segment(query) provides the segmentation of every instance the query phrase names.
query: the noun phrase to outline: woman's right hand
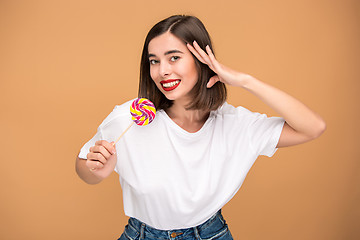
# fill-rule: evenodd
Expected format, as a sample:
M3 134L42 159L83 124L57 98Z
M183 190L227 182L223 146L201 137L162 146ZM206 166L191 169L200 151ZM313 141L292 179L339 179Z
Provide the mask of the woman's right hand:
M86 165L91 172L96 176L101 179L104 179L108 177L114 170L117 161L116 150L115 145L114 147L113 142L109 143L108 141L104 140L100 140L95 143L95 146L91 147L90 151L87 155Z

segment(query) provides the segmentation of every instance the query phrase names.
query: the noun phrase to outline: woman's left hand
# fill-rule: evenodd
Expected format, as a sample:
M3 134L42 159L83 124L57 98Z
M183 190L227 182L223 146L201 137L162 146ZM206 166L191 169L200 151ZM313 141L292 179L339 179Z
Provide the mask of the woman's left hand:
M187 44L188 49L192 52L199 61L209 66L210 69L214 71L216 75L210 78L207 87L210 88L218 81L220 81L231 86L241 87L245 86L247 82L255 78L249 75L244 73L238 72L227 67L217 61L212 51L208 45L206 47L206 52L198 45L196 41L194 41L192 46L191 44Z

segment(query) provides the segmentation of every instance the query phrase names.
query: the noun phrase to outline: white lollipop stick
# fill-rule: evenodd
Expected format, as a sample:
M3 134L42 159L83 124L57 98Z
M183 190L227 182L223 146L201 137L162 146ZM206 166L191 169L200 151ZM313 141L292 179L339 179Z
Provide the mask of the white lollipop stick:
M130 128L134 123L133 121L124 131L117 139L113 144L114 147L115 145L120 139Z

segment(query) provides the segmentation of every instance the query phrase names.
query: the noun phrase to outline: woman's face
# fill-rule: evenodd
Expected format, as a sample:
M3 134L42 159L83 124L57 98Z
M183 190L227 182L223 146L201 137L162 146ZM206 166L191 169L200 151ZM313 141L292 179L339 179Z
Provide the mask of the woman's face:
M154 38L149 42L148 48L150 67L150 74L152 79L155 83L160 91L170 100L182 100L189 101L189 93L198 81L198 73L194 59L191 53L186 46L183 41L178 38L174 35L168 32L165 33Z

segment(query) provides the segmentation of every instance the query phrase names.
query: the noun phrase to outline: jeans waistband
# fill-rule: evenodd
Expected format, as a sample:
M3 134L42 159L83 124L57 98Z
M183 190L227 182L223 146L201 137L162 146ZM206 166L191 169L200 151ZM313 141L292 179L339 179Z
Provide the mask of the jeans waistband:
M144 235L144 231L158 237L163 237L163 239L167 239L171 236L173 238L174 238L181 235L183 237L188 234L195 234L195 236L198 236L199 232L207 228L218 216L220 219L225 225L225 221L221 213L221 209L205 222L195 227L187 228L183 229L165 230L161 230L153 228L149 226L135 218L130 217L129 221L129 225L130 225L137 230L140 234L140 235Z

